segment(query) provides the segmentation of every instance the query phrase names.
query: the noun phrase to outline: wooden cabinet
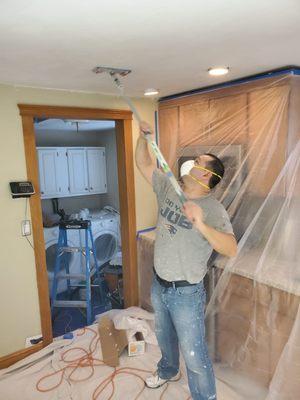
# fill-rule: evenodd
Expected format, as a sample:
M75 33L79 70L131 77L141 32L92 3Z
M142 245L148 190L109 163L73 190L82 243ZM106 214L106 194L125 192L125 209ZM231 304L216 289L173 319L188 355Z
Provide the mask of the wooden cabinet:
M179 99L178 106L167 107L161 106L159 112L159 120L160 146L167 160L172 166L185 147L199 145L216 145L239 144L245 144L247 140L248 128L248 109L247 111L248 100L247 93L246 93L214 98L205 98L193 101L192 97L181 104Z
M247 183L248 191L257 196L264 196L269 192L286 160L287 150L287 139L289 108L289 98L291 87L286 82L281 84L261 86L258 82L244 88L234 87L170 100L162 101L159 106L160 143L166 158L176 172L176 161L185 153L189 153L188 149L198 145L205 146L215 146L242 145L242 152L244 159L244 171L250 172ZM282 194L284 194L284 185L282 185Z
M201 143L208 138L209 130L209 103L206 99L204 101L183 105L179 107L179 144L181 148L190 145L197 144Z
M250 279L232 273L224 296L224 301L218 310L217 319L217 359L221 362L230 364L233 369L246 374L262 384L268 386L273 377L283 351L296 320L300 302L299 296L278 289L261 283L255 283Z
M296 319L300 303L300 297L268 285L260 283L236 274L231 274L226 288L220 300L216 313L210 314L206 320L207 338L211 340L211 345L214 350L213 358L224 365L230 365L232 369L251 377L263 385L268 385L273 377L283 350L289 338ZM139 234L138 247L138 257L140 297L140 304L149 311L153 311L150 294L153 274L153 266L155 231L151 231ZM223 270L213 266L216 275L208 285L214 287ZM208 300L211 293L207 292Z
M259 195L265 195L269 192L284 164L286 159L287 145L288 115L288 101L290 88L287 84L273 88L253 91L249 95L249 133L248 148L252 150L249 153L249 167L252 168L252 175L256 177L251 184L251 190ZM284 184L281 188L284 189Z
M247 107L247 93L231 95L225 97L217 98L213 98L209 100L209 127L208 144L212 145L241 144L246 143L247 137L248 122Z
M64 148L38 148L39 171L40 181L41 199L51 198L68 197L82 195L107 193L105 148L99 147L84 147Z

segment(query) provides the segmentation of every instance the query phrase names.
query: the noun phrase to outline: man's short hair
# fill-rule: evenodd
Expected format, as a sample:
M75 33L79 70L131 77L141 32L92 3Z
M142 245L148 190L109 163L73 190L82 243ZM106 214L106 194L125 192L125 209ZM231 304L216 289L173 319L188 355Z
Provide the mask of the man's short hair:
M225 170L224 164L223 163L218 157L210 153L206 153L205 155L209 156L213 159L207 162L207 164L208 169L209 169L216 174L222 177L223 177ZM208 184L211 189L215 187L221 180L221 178L213 174L212 175Z

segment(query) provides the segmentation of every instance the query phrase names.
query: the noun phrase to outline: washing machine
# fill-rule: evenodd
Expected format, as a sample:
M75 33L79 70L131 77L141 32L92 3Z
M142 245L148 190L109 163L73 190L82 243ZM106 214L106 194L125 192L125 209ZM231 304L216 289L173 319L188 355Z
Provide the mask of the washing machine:
M46 260L48 276L49 290L51 294L53 280L57 246L59 233L59 226L54 226L56 227L44 228L44 235L46 256ZM70 274L80 274L82 269L81 265L82 263L82 254L78 252L74 253L64 253L69 265ZM74 247L78 247L79 239L79 231L75 230L67 230L68 245ZM67 290L67 280L58 280L57 294ZM71 280L71 284L75 284L79 282L75 280ZM63 268L63 263L61 263L61 268Z
M94 242L97 262L99 267L110 261L121 249L120 221L119 213L112 209L108 207L99 211L95 211L90 213L91 226ZM93 265L93 261L91 257L92 263Z

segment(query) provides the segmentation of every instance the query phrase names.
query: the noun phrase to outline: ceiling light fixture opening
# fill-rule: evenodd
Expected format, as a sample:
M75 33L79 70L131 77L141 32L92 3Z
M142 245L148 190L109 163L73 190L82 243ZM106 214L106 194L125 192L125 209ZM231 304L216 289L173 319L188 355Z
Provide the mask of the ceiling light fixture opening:
M221 76L227 74L229 71L229 67L212 67L208 69L208 73L213 76Z
M159 90L152 88L148 88L150 89L146 89L144 92L144 95L147 96L153 96L158 94L159 92Z

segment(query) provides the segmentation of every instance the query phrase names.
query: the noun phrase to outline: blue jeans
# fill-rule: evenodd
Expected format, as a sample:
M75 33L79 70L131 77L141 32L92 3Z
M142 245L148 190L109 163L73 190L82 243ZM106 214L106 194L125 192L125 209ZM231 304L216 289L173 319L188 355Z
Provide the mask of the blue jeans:
M155 313L155 331L161 351L162 357L158 363L158 375L163 379L169 379L176 375L179 370L179 345L184 358L186 366L189 386L191 394L193 400L215 400L216 396L215 379L212 364L208 354L207 346L205 336L204 312L206 297L205 289L202 281L197 285L174 288L173 287L167 288L161 285L154 276L151 292L151 297L152 303Z

